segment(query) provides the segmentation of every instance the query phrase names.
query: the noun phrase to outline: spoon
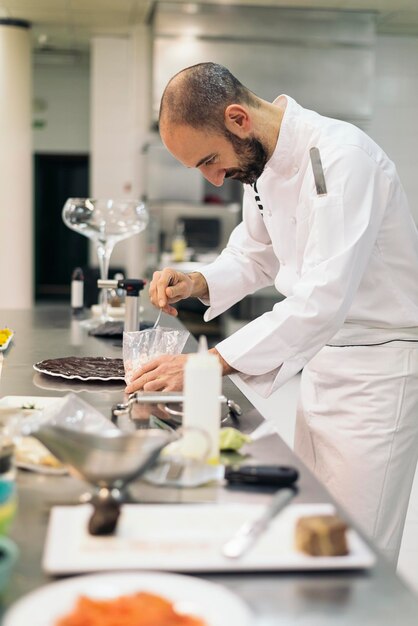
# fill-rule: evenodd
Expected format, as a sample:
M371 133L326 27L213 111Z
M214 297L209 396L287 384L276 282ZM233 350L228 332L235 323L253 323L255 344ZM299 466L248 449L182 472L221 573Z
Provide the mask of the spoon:
M154 331L158 325L161 317L162 311L162 309L160 309L156 320L152 328ZM167 287L172 286L174 278L175 277L171 276L168 282Z
M162 311L162 309L160 309L158 315L154 324L152 328L154 331L158 325L161 317Z

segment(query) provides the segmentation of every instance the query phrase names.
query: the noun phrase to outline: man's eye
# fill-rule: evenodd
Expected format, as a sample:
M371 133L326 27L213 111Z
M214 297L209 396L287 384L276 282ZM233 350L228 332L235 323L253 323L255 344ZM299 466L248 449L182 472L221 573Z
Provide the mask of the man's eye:
M212 157L207 161L205 163L206 167L208 165L210 165L214 163L216 159L216 155L215 155Z

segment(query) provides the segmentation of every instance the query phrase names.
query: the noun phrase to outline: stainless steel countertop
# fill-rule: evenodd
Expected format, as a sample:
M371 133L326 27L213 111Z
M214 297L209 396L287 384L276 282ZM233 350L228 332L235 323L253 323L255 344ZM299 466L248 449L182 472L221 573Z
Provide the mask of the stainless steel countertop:
M254 626L331 626L395 625L410 626L418 624L418 599L393 572L384 559L378 556L377 564L372 570L364 572L355 571L254 573L206 575L202 578L222 584L240 596L254 612ZM0 395L63 395L73 390L110 417L110 407L123 399L123 384L93 384L62 381L38 374L31 367L38 360L72 355L121 357L121 347L115 339L99 339L88 336L71 317L69 309L62 306L38 306L29 311L1 311L1 324L10 326L16 333L11 345L5 354L0 382ZM41 561L49 510L53 504L76 502L88 486L70 477L54 477L18 471L19 498L18 511L11 534L20 547L21 555L8 590L3 597L2 611L13 601L33 589L52 580L42 573ZM188 490L159 489L138 481L131 490L134 497L143 502L177 502L224 501L267 502L272 491L209 486ZM251 444L251 454L264 462L276 462L297 466L300 474L298 502L316 502L333 501L329 494L278 436L272 435ZM224 394L239 403L245 411L240 425L244 431L251 432L263 419L227 378L224 384ZM163 325L179 325L178 321L165 316ZM191 337L185 351L192 351L197 343ZM156 316L151 312L149 320Z

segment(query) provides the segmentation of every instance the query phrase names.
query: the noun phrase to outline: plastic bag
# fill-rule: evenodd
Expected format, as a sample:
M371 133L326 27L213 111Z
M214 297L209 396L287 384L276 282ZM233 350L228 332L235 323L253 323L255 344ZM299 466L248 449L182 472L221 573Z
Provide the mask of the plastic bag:
M123 359L125 371L125 381L129 385L133 372L151 360L162 355L170 354L172 355L181 353L189 336L189 331L182 329L174 329L158 326L155 328L139 331L123 332Z
M29 435L44 425L59 426L67 429L85 432L107 434L111 431L116 431L120 430L114 424L95 408L77 396L73 393L69 393L64 398L53 404L46 407L43 411L33 415L33 417L24 421L20 426L21 435Z

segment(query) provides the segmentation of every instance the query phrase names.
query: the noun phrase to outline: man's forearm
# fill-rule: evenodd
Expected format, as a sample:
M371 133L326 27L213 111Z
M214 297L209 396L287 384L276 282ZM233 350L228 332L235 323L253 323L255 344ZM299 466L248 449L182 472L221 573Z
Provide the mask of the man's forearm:
M199 272L193 272L189 274L189 276L193 283L193 287L191 295L194 297L209 300L209 291L208 286L206 280L203 275Z

